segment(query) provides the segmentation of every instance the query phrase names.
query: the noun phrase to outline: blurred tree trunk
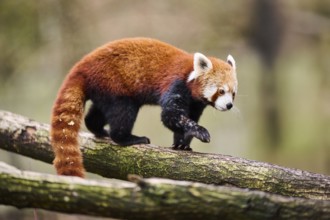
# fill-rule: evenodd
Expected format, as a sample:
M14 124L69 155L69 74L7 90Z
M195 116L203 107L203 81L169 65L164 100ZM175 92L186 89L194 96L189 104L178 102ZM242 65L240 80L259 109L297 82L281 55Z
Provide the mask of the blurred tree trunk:
M320 68L322 73L320 83L320 96L319 94L321 105L321 109L323 109L322 115L325 120L322 121L321 134L322 140L321 144L323 144L323 149L325 149L326 161L326 169L329 174L330 170L330 101L329 103L330 97L330 67L329 62L330 58L329 54L330 48L330 33L326 33L320 37L320 42L319 46L320 50L319 60Z
M276 72L274 68L276 60L282 41L284 31L283 18L280 12L281 9L278 1L268 0L255 0L254 16L252 23L250 41L253 46L259 53L263 62L264 73L262 75L260 92L261 96L261 109L262 117L261 121L264 140L268 146L273 148L279 145L279 141L281 140L280 125L280 110L279 112L280 103L278 95L276 82L277 82Z
M323 29L326 30L322 34L320 38L320 57L323 58L319 60L323 63L321 63L322 72L320 96L323 100L324 118L322 131L323 131L324 149L326 149L325 156L326 154L326 169L329 174L330 172L330 115L330 101L329 103L330 97L330 66L329 62L330 58L330 24L327 22L327 27ZM318 0L318 10L320 14L324 16L324 18L330 20L330 2L326 1Z
M48 1L41 1L37 4L38 8L38 19L39 17L38 27L42 41L45 43L42 49L47 51L51 51L51 53L48 53L47 56L39 56L40 60L38 63L40 64L38 72L41 72L50 76L57 75L63 72L63 59L66 59L63 56L63 28L61 22L61 18L63 13L62 6L59 1L55 0Z
M0 57L0 82L4 84L11 78L27 57L37 49L41 47L40 37L37 26L38 20L36 4L31 4L32 1L8 1L2 0L0 3L0 46L1 50Z

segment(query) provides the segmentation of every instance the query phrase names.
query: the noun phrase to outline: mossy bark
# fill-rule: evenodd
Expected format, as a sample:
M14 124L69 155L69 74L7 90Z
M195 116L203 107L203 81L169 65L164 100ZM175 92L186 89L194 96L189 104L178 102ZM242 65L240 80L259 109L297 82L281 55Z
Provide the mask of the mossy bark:
M158 177L199 182L210 184L225 185L253 189L289 196L323 200L330 200L330 177L324 175L312 173L300 170L281 167L276 165L217 154L207 154L195 152L189 152L175 151L168 148L149 145L143 145L127 147L116 146L108 140L102 140L96 139L90 134L82 132L80 134L81 149L83 153L85 166L88 171L107 177L126 179L128 174L136 174L145 177ZM0 148L50 163L53 159L53 153L49 141L49 126L28 119L22 116L14 114L8 112L0 111Z
M330 219L330 201L285 197L257 191L246 190L233 187L208 185L199 183L152 178L153 179L144 179L135 176L131 177L134 182L130 182L115 180L99 181L87 180L76 177L55 176L22 171L0 162L0 203L21 208L39 208L68 213L85 214L98 216L131 219L259 219Z

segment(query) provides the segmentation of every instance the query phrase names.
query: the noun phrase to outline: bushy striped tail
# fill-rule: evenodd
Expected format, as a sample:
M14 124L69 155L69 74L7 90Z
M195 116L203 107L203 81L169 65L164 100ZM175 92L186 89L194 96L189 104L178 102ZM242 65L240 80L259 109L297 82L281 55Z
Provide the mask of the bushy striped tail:
M79 147L78 138L78 132L79 132L84 110L85 99L84 88L84 80L82 76L77 73L71 73L64 82L59 92L53 108L51 123L51 143L55 156L53 163L59 175L64 175L84 177L85 170L83 164L82 154Z

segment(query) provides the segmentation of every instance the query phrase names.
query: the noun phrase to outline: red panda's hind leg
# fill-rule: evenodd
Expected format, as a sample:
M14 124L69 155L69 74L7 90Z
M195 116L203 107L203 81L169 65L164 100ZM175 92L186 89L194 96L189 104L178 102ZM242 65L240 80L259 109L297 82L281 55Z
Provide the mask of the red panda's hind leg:
M109 133L104 129L104 127L107 123L107 121L104 115L101 110L96 107L97 106L93 104L90 108L85 118L85 124L88 130L94 134L96 138L97 137L100 138L109 137Z
M122 146L128 146L138 144L149 144L150 140L146 137L139 137L131 134L133 126L135 122L139 109L141 105L140 105L133 100L128 97L121 97L119 98L111 98L111 102L103 103L102 109L105 113L105 117L110 126L110 137L113 141Z

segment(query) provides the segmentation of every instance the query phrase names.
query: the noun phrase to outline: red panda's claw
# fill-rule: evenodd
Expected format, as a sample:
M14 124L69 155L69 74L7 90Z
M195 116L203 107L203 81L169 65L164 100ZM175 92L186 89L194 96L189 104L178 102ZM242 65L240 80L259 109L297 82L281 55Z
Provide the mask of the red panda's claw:
M149 138L145 137L141 137L142 141L143 139L144 144L150 144L151 143Z
M174 145L176 144L172 145L172 149L175 150L191 151L192 151L192 148L188 145L183 145L185 144L179 145Z

